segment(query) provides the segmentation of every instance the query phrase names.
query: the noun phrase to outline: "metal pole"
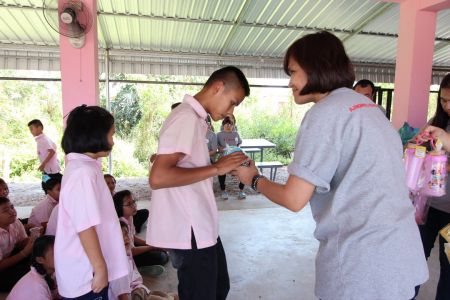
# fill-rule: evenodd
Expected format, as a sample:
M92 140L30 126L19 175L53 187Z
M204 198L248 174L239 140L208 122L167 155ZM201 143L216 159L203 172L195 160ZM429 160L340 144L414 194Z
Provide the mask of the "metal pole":
M105 54L105 81L106 101L106 109L111 112L110 94L109 87L109 64L110 60L109 55L109 49L106 49ZM112 153L110 152L108 159L108 173L112 175Z

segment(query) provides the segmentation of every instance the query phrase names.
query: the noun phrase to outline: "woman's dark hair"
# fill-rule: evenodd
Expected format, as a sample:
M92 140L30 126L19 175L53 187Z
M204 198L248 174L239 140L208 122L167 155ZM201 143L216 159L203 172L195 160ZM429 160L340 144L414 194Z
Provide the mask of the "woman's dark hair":
M441 93L442 89L450 89L450 73L449 73L444 76L444 77L441 82L439 89L437 102L436 107L436 111L434 117L433 117L431 125L434 126L441 128L445 130L447 126L449 120L449 116L445 110L443 108L440 101L441 97Z
M5 197L0 197L0 205L2 205L6 203L10 202L9 198Z
M355 78L353 66L345 51L343 44L337 37L330 33L325 31L307 35L294 42L288 49L284 58L284 70L288 76L290 74L288 66L291 59L295 60L307 74L308 81L304 88L300 91L300 95L305 95L313 93L325 93L343 87L352 88L353 83Z
M42 185L42 186L44 190L45 194L49 193L48 192L48 190L52 190L57 184L61 184L61 179L57 178L51 178L44 182L43 180Z
M54 246L55 237L51 235L46 235L38 237L34 242L31 258L31 264L36 270L39 274L44 275L44 278L50 290L55 290L57 286L56 287L56 282L52 279L51 274L47 274L45 269L41 263L37 262L37 257L44 257L50 247Z
M67 125L62 138L62 148L66 154L73 153L84 153L88 152L95 153L103 151L110 151L112 148L108 141L108 134L114 123L114 117L106 110L97 106L90 106L82 105L72 110L69 115L67 121Z
M132 195L131 191L127 190L124 190L117 192L113 197L114 204L118 217L123 217L123 202L125 197L132 196Z
M224 118L222 122L222 125L229 124L234 124L233 120L229 117L228 116Z

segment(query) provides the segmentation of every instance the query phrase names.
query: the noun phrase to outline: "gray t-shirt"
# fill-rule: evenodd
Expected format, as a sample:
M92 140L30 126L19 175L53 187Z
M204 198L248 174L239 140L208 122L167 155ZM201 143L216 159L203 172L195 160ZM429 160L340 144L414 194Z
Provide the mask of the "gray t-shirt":
M206 135L207 142L208 146L208 151L217 151L218 147L217 138L216 134L211 130L208 129Z
M241 144L243 142L242 141L238 133L238 132L235 131L229 132L222 131L217 134L218 147L226 147L226 145L233 146L237 146Z
M436 209L443 211L447 213L450 213L450 177L448 173L447 175L446 188L446 193L444 196L438 197L433 197L429 198L429 202L430 206ZM449 121L446 128L446 132L450 132L450 123ZM447 160L448 158L448 162L450 162L450 155L448 155ZM429 122L430 125L432 121L432 118Z
M314 234L320 243L316 259L316 280L315 293L321 300L390 300L411 299L414 295L414 287L426 281L428 277L428 270L418 229L414 217L414 210L408 196L402 160L402 145L398 134L380 110L378 106L365 97L346 87L332 91L328 96L317 103L307 112L298 133L293 161L288 168L289 173L315 185L316 189L310 201L312 212L317 226Z

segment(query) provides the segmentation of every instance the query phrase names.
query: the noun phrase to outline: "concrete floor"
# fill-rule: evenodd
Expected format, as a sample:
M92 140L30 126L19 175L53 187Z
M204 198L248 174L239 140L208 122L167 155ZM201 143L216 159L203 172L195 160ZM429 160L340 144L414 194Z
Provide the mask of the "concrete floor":
M231 289L228 299L233 300L268 299L273 300L315 300L314 293L315 268L314 261L318 243L313 237L315 223L312 218L309 206L299 213L293 213L283 208L276 206L260 195L254 195L242 201L232 197L228 201L218 200L218 205L220 212L220 234L226 252L231 283ZM429 260L430 280L423 285L417 300L434 300L439 268L436 246ZM177 287L176 272L169 263L166 267L166 272L158 278L145 278L145 282L152 290L176 291ZM19 217L27 216L32 208L18 208ZM139 207L148 207L148 202L140 202ZM6 295L0 295L0 299L4 299Z

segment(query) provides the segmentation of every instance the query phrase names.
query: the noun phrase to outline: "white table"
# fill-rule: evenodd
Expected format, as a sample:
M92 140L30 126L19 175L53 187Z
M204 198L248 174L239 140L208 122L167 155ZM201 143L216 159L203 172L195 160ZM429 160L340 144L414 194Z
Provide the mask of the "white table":
M276 146L277 145L265 139L243 139L241 144L240 147L241 148L245 151L246 148L259 148L260 150L260 161L263 162L263 153L264 149L275 148Z

